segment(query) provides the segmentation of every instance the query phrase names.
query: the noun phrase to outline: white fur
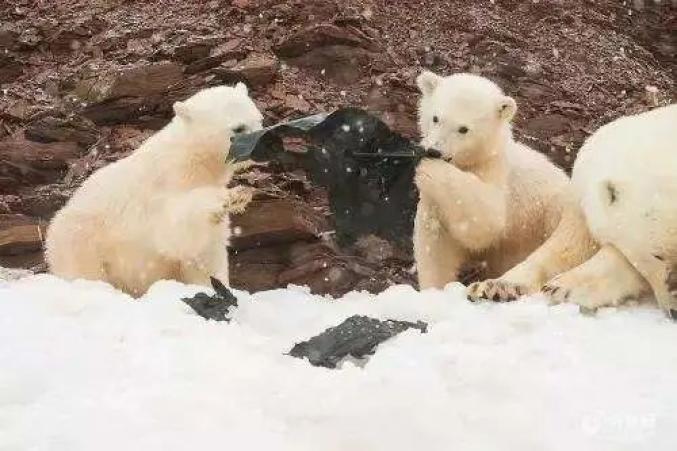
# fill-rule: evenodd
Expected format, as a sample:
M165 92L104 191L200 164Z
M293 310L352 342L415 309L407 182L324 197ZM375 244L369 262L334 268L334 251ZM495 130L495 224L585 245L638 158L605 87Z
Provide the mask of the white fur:
M422 161L417 169L416 182L420 192L414 232L414 249L421 288L442 287L449 282L458 280L458 273L464 264L472 260L484 261L488 277L497 277L522 260L545 241L560 222L562 207L571 196L567 176L541 154L513 140L510 122L516 110L515 101L504 94L498 86L484 78L468 74L457 74L445 78L426 71L417 79L421 94L419 117L423 146L441 151L443 159L427 159ZM539 287L538 281L526 280L521 282Z
M133 295L142 295L154 281L170 278L190 283L208 284L210 275L228 283L228 269L227 242L229 235L228 211L242 210L252 195L242 188L226 189L233 170L232 165L226 163L231 136L238 130L248 131L260 129L262 116L248 95L246 87L240 84L235 87L221 86L203 90L186 100L174 105L176 115L171 123L146 141L131 155L99 170L89 177L52 221L47 232L46 255L51 271L56 275L71 279L78 278L104 280Z
M641 114L622 118L605 125L589 138L579 152L573 171L572 178L578 201L574 206L586 218L578 227L587 227L602 249L590 260L580 259L581 265L555 278L545 288L555 302L570 300L585 307L594 308L618 304L623 300L653 293L663 309L677 309L677 300L670 292L668 281L671 271L677 271L677 105L671 105ZM553 243L553 250L561 249L561 244ZM586 252L578 252L583 258ZM560 272L570 269L564 266Z

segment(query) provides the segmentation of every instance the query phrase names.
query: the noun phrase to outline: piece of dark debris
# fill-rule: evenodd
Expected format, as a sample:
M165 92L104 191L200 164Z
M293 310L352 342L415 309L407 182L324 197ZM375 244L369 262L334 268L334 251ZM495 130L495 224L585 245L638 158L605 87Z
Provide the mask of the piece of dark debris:
M330 368L336 368L340 361L347 357L362 359L373 354L379 344L410 328L417 329L422 333L427 333L427 323L420 321L414 322L390 320L381 320L363 316L355 315L348 318L339 325L328 329L316 336L306 341L296 344L288 354L294 357L301 358L306 357L312 365Z
M184 298L181 300L188 305L199 315L208 320L223 321L229 322L231 320L227 316L231 307L237 307L238 303L237 299L231 291L217 279L212 277L211 284L215 291L215 295L209 295L205 293L198 293L191 298Z

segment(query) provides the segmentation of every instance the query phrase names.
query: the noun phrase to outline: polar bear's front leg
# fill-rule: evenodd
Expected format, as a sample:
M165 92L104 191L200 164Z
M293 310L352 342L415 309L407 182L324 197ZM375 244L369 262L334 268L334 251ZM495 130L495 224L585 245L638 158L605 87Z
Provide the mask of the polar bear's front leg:
M424 159L419 163L415 180L422 197L429 199L439 210L439 217L444 228L451 237L465 248L474 251L484 250L500 238L505 228L506 220L506 204L505 191L499 186L486 183L474 174L463 171L442 160L434 159Z
M618 305L628 299L637 299L651 292L650 288L645 280L625 257L614 246L604 245L592 258L575 268L556 277L545 285L543 290L553 303L558 303L567 301L575 303L581 306L582 310L593 311L601 307Z
M413 242L419 285L420 289L435 288L443 288L447 283L457 281L459 271L466 259L466 251L446 233L439 220L437 207L429 203L424 199L420 199L418 206L415 221Z
M211 286L210 278L214 277L227 286L229 285L229 268L227 243L228 237L226 232L222 237L216 242L202 255L192 260L181 261L180 266L181 281L185 283L207 286Z
M677 319L677 265L672 265L663 258L651 254L644 248L636 248L632 246L626 246L626 242L616 242L615 244L632 264L635 269L641 274L648 283L653 291L653 294L660 308L664 310L671 318Z
M497 279L492 279L472 284L468 290L468 298L473 301L485 299L502 302L515 300L523 295L536 292L548 281L557 275L565 272L589 259L599 248L590 234L582 212L574 203L564 209L561 220L552 235L524 261L513 268Z
M243 213L247 205L251 202L253 195L253 189L241 186L237 186L232 188L227 189L223 195L222 200L222 208L214 215L213 220L218 223L222 222L225 217L230 214L238 214Z
M157 200L151 205L159 211L148 216L153 219L149 226L154 245L159 254L167 258L183 261L196 261L224 238L224 223L229 213L242 211L251 198L251 192L243 188L228 189L223 187L201 187L186 192L171 194Z

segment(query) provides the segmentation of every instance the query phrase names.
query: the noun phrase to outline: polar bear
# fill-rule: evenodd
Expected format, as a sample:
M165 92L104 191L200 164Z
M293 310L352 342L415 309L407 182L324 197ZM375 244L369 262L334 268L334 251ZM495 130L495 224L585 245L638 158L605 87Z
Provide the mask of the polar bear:
M578 154L572 173L572 182L576 198L562 223L547 242L516 269L523 273L531 273L545 285L543 291L555 302L572 301L588 311L653 294L661 307L674 318L677 314L677 106L673 105L618 119L602 127L585 142ZM471 286L471 295L488 290L494 282L490 281ZM589 233L600 249L591 248L586 241L574 238ZM550 281L541 278L553 272L558 275ZM563 253L574 258L561 259Z
M132 154L93 173L51 221L46 235L46 258L52 273L65 278L103 280L134 296L142 295L154 281L165 279L173 279L189 283L209 285L209 277L213 276L228 284L228 264L227 241L230 233L228 213L241 211L251 198L251 192L242 187L226 188L233 173L233 165L226 162L231 137L235 134L261 129L263 117L250 98L245 84L239 84L234 87L220 86L202 90L186 100L174 104L175 116L169 124L147 140Z
M414 250L420 288L440 288L450 282L458 280L459 272L468 262L482 261L486 277L498 277L523 260L546 240L559 224L564 206L572 196L568 177L543 155L513 140L510 122L516 111L516 102L488 79L470 74L455 74L445 78L425 70L416 81L422 94L419 107L419 120L423 146L440 151L441 159L424 159L418 166L415 179L420 195L414 226ZM516 279L515 287L530 282ZM520 293L510 293L514 297Z

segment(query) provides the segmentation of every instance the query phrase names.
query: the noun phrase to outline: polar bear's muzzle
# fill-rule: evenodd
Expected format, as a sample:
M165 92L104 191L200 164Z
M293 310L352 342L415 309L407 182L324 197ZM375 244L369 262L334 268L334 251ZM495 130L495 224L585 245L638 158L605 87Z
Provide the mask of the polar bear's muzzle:
M424 156L426 158L439 159L444 157L442 157L442 153L438 150L433 148L428 148L430 149L426 149Z

